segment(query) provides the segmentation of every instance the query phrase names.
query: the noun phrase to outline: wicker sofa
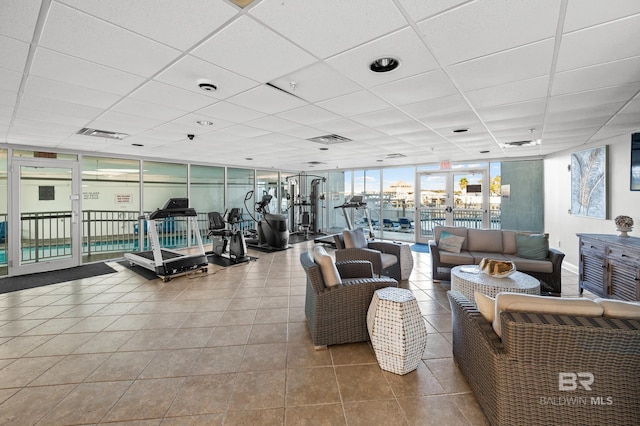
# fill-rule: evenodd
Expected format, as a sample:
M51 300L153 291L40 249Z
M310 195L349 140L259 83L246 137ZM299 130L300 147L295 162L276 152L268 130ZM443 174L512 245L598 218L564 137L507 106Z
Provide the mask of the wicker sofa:
M387 287L397 287L398 283L395 279L387 277L373 278L372 262L361 260L344 261L335 263L342 282L333 286L327 286L320 267L309 252L303 252L300 256L300 261L306 273L306 284L305 313L313 342L317 350L330 345L365 341L369 340L369 336L366 321L367 312L375 290Z
M537 425L624 425L637 424L640 417L640 382L637 375L640 370L640 320L512 312L501 312L502 340L498 337L491 325L474 305L459 292L449 291L448 295L452 311L453 355L491 425L514 425L518 424ZM587 384L588 390L581 383Z
M561 294L561 267L565 254L556 249L549 248L547 258L543 260L537 260L527 259L517 256L516 235L521 233L516 231L456 227L434 226L434 240L429 241L432 266L432 279L437 280L451 281L450 269L459 265L479 264L482 258L491 258L500 260L511 261L515 264L517 270L524 272L540 280L542 292L558 296ZM443 231L465 238L459 253L444 251L439 248L440 237Z

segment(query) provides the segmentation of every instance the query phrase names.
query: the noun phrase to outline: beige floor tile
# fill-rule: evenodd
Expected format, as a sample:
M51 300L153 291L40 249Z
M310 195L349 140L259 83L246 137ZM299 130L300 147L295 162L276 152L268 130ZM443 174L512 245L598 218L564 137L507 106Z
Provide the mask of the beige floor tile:
M204 375L192 376L187 378L176 396L169 409L167 415L171 417L178 416L192 416L205 414L222 413L226 410L236 379L236 373L226 373L228 374Z
M153 358L139 375L138 377L142 379L155 378L160 378L188 376L192 370L202 351L201 349L174 349L172 350L165 350L157 352Z
M118 351L123 344L135 335L136 331L104 331L94 335L94 336L73 352L76 353L92 353L111 352Z
M141 351L139 352L118 352L114 353L85 380L89 382L123 380L135 380L156 355L156 351Z
M387 400L364 401L345 403L344 408L346 418L348 425L361 426L367 426L380 424L382 418L385 426L401 426L407 424L403 413L395 399Z
M246 425L275 426L284 425L284 408L277 408L275 409L253 410L244 410L240 411L232 410L228 411L224 419L224 426L242 426Z
M71 353L80 347L93 337L94 337L96 333L81 333L77 334L60 334L55 336L27 354L29 356L35 356L39 357L42 356L65 355Z
M32 386L38 386L64 384L79 383L83 381L95 370L109 358L111 354L103 353L98 354L69 355L63 358L32 382L29 384Z
M284 370L286 367L286 363L287 351L285 343L268 343L264 344L246 345L244 355L239 371L279 370Z
M242 410L276 408L284 407L286 375L286 370L272 370L270 371L260 371L242 372L238 374L229 405L229 410Z
M332 365L331 356L329 350L320 350L316 351L310 342L301 341L299 342L290 342L287 346L287 367L290 368L324 366Z
M275 323L273 324L257 324L253 325L247 344L251 344L268 343L287 342L287 323Z
M333 368L329 367L315 367L313 368L289 368L287 371L286 396L286 407L304 405L337 403L341 402L335 373Z
M1 375L0 388L13 388L26 386L64 358L61 356L50 356L48 357L20 358L9 364L0 371Z
M212 312L197 312L191 313L182 325L182 328L214 327L219 325L223 315L223 311L214 311Z
M467 426L471 424L464 416L456 404L453 396L445 395L441 396L428 396L409 398L399 398L398 402L410 425L438 426L442 425L461 426Z
M194 367L194 371L196 371L200 374L211 374L234 373L238 371L241 363L244 352L244 346L226 346L224 347L213 347L203 349Z
M169 417L164 418L161 423L162 426L221 426L224 417L222 413L216 414L195 415L191 416Z
M216 327L213 331L206 345L208 347L222 346L243 345L247 343L253 326L247 325L234 326Z
M377 364L371 364L367 365L359 365L339 366L335 368L336 375L341 395L344 402L363 401L377 399L389 399L393 398L393 393L391 388L385 379L382 371Z
M149 330L139 330L126 342L120 347L119 351L129 351L156 350L164 349L166 346L176 333L176 329L151 329Z
M5 342L0 345L0 359L11 358L19 358L32 351L46 342L52 339L55 336L48 335L44 336L35 336L15 337Z
M169 378L163 379L138 380L133 383L104 418L104 421L122 421L136 419L145 419L162 417L166 412L185 379L183 378Z
M327 405L314 405L287 407L285 410L285 425L293 426L300 425L323 425L338 426L347 424L341 404L329 404Z
M76 385L59 385L57 386L31 387L22 389L17 392L0 405L0 424L9 425L31 425L35 424L50 410L56 405L74 389ZM37 404L33 403L37 400Z
M341 365L360 364L373 364L377 363L375 353L368 342L356 343L330 346L329 349L333 360L333 364L337 366Z

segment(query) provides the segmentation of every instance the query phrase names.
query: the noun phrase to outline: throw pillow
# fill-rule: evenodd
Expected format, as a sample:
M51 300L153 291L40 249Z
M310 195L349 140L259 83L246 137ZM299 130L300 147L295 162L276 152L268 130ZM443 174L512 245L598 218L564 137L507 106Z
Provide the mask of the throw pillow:
M344 242L345 248L349 249L350 248L367 248L368 246L364 233L362 228L357 228L353 230L347 230L343 231Z
M493 323L495 315L495 299L489 296L482 293L476 291L474 294L475 301L478 309L482 315L489 323Z
M546 260L548 256L549 245L548 240L548 236L543 234L532 234L530 235L517 233L516 238L517 256L522 258L534 260Z
M341 284L341 278L332 257L328 254L323 246L315 246L313 252L314 261L320 268L324 282L326 287L332 287Z
M438 242L438 248L444 251L456 253L460 253L465 237L458 236L450 233L446 231L442 231L440 235L440 239Z
M501 292L496 295L495 312L494 316L493 327L497 335L502 337L500 314L502 312L519 312L560 315L573 315L589 317L601 317L604 311L602 306L590 299L586 298L565 298L549 297L518 293Z
M631 302L609 299L598 298L594 300L604 308L604 317L631 319L640 319L640 302Z

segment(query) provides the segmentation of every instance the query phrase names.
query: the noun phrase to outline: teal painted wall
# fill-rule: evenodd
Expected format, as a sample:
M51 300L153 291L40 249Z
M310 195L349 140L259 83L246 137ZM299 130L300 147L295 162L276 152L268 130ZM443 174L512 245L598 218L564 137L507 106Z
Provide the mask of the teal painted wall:
M544 172L542 160L503 162L501 166L501 185L510 185L510 198L501 198L501 215L502 229L537 232L544 233Z

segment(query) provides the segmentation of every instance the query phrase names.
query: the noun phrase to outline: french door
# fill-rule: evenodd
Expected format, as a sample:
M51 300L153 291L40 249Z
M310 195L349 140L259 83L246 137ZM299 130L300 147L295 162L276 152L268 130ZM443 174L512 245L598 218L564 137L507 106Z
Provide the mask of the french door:
M75 162L56 160L14 158L11 163L11 186L12 190L9 223L9 235L12 242L8 268L8 275L13 276L60 269L81 265L81 255L80 180L79 164Z
M490 227L489 206L489 190L488 173L484 170L465 170L461 171L431 172L417 173L416 178L416 205L420 207L416 209L415 223L420 225L416 227L416 242L425 244L434 237L433 230L435 225L458 226L481 229Z

